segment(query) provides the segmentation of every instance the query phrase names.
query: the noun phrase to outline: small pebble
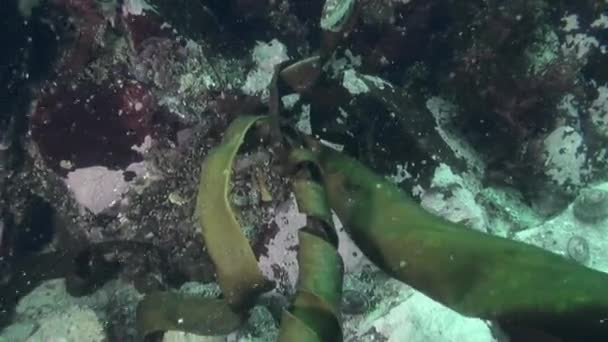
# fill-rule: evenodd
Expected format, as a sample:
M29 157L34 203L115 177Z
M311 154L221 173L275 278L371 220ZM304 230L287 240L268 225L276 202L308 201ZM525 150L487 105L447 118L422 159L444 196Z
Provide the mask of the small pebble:
M361 314L367 311L369 305L367 300L362 292L353 290L344 290L342 297L342 310L344 314L350 315L354 315Z
M590 257L590 250L589 245L586 239L582 237L578 236L574 236L570 238L567 244L567 251L568 257L577 262L581 264L586 264Z

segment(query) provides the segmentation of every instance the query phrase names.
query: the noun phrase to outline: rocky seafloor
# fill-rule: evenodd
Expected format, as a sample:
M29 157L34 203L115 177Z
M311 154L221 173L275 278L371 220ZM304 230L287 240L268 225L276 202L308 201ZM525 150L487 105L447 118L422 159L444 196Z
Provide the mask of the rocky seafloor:
M211 296L219 293L212 265L201 240L195 208L201 164L210 149L218 144L228 124L240 114L267 114L273 105L273 87L281 88L281 110L295 128L357 158L411 194L426 210L481 231L533 244L608 273L608 1L601 0L458 0L382 0L336 1L353 7L347 28L332 37L322 14L326 0L273 0L7 0L0 3L0 306L1 341L135 341L135 307L145 293L159 288ZM379 271L355 246L336 218L345 270L343 312L344 341L510 341L510 337L493 322L464 317ZM271 146L250 147L236 158L230 198L265 276L276 283L271 295L284 299L293 295L297 274L297 232L305 223L305 216L299 213L289 183L277 168L278 157ZM171 330L157 338L166 341L276 341L278 327L265 307L256 307L246 326L227 336L203 337ZM103 260L88 258L76 267L85 273L104 266L112 270L112 277L86 290L74 285L63 272L62 255L84 245L103 246ZM324 62L314 85L300 88L275 84L274 73L281 65L321 55Z

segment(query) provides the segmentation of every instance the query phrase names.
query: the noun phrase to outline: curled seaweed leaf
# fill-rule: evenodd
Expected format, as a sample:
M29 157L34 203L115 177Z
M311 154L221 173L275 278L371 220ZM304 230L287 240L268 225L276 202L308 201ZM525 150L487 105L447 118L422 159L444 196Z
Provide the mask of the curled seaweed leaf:
M209 298L170 292L154 292L147 295L137 306L136 321L137 329L141 339L153 333L171 330L183 331L200 335L226 335L239 327L244 320L244 316L234 312L225 300Z
M241 116L232 123L226 132L222 143L210 152L203 163L197 201L197 209L203 238L210 256L216 268L217 280L229 304L237 310L249 308L257 295L267 290L269 285L258 267L257 262L248 240L243 233L228 199L230 184L231 171L234 158L249 128L264 117L258 116Z
M293 314L288 311L284 311L282 319L281 330L278 339L279 342L286 342L290 341L299 342L319 342L321 341L319 337L314 330L313 330L302 320L297 317Z
M319 232L320 229L319 235L324 238L335 246L339 243L333 224L328 202L322 185L314 181L305 179L298 179L294 181L293 186L300 212L305 213L308 217L309 222L308 227L310 230L314 224Z
M337 341L342 341L342 331L339 317L341 298L343 274L343 262L337 251L337 237L332 221L331 215L324 188L306 172L300 172L294 179L294 190L300 211L307 215L307 227L299 233L299 250L298 255L299 275L297 292L289 312L284 311L279 338L280 342Z
M342 340L342 335L339 312L341 296L343 269L342 261L334 245L315 235L305 232L299 232L299 251L298 255L299 271L298 289L290 311L284 311L279 338L279 342L298 342L317 341L330 342Z
M228 128L220 145L211 150L203 162L197 200L197 209L203 238L211 258L216 268L217 280L224 295L223 299L195 297L177 293L158 292L147 295L138 305L137 313L138 331L141 339L152 333L170 330L182 331L204 335L220 335L229 333L239 327L244 322L247 311L254 305L259 294L268 290L270 283L265 279L257 265L257 261L247 239L243 233L228 199L233 161L249 129L257 122L264 118L259 116L240 116Z
M309 160L320 165L329 202L361 250L378 266L390 275L412 286L432 298L465 315L504 322L541 330L556 336L584 340L603 341L608 339L608 325L603 323L608 314L608 274L589 269L538 247L483 233L443 219L424 210L400 189L353 159L314 143L314 156Z

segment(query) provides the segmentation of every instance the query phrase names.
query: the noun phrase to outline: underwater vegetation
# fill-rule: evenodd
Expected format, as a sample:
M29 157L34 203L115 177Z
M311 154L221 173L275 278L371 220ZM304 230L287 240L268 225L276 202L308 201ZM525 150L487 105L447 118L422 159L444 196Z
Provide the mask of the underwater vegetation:
M312 180L295 178L294 189L300 207L310 218L306 230L300 232L298 288L290 311L284 311L278 341L333 341L342 339L336 307L341 295L342 261L336 253L336 233L332 231L330 207L335 211L363 252L385 272L463 314L532 329L568 340L581 339L598 341L608 336L608 330L603 322L608 309L608 298L605 292L608 275L585 267L537 247L482 233L442 219L427 212L395 186L357 162L315 141L307 140L308 149L294 149L288 158L294 165L310 163L320 171L322 185ZM251 298L268 289L267 282L259 271L253 254L227 203L227 193L230 164L248 128L261 118L244 116L236 119L228 129L222 144L211 151L203 166L197 206L203 235L215 265L219 283L226 296L223 302L212 299L197 306L182 306L177 304L192 298L173 298L169 304L162 294L152 294L145 298L139 309L144 334L159 329L201 332L200 327L187 319L180 322L176 317L204 317L204 313L224 323L241 320L232 310L248 310L254 302ZM156 321L147 317L157 315L166 308L167 312ZM207 335L216 333L213 328L206 328ZM217 334L225 333L224 326L219 326ZM210 313L212 304L219 308Z
M212 338L223 341L529 341L608 341L608 234L608 76L607 69L608 3L604 1L392 0L207 0L11 0L0 3L0 269L0 340L167 341Z

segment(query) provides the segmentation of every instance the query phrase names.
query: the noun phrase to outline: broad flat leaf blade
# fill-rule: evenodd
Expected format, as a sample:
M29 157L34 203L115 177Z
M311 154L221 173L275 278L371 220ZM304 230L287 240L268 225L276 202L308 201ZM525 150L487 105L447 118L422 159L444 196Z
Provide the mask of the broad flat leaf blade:
M301 320L289 312L284 310L281 322L281 329L279 333L278 340L280 342L321 342L321 340L317 334L311 329Z
M342 260L335 247L328 242L314 235L304 232L299 232L299 247L301 251L298 255L299 274L298 283L298 291L305 291L313 294L326 304L325 310L329 311L338 317L341 300L343 273L343 267Z
M197 201L197 209L203 237L208 251L216 269L218 282L229 304L236 308L246 307L252 302L252 298L266 289L268 283L259 269L249 242L243 233L229 202L230 179L233 162L248 130L257 122L263 118L258 116L241 116L232 122L225 135L221 144L210 151L202 165L201 176Z
M501 320L549 330L559 336L574 333L586 340L586 336L608 340L608 274L592 270L537 247L476 231L433 215L423 209L402 191L355 160L332 150L316 146L314 161L321 167L329 202L361 250L376 264L390 275L412 286L430 297L463 314L480 318Z
M170 330L186 332L201 335L225 335L237 329L244 322L244 316L234 312L225 300L208 298L169 292L155 292L147 295L139 304L137 308L137 329L142 339L151 333Z

